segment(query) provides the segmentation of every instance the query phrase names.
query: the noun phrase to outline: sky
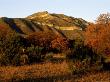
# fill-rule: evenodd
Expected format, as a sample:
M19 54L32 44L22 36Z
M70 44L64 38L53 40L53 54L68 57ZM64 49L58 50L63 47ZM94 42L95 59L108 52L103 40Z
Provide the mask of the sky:
M0 0L0 17L5 17L16 18L20 18L18 17L22 18L23 16L23 18L34 13L43 11L47 11L51 13L66 14L64 15L72 16L78 18L82 18L86 20L92 22L90 21L95 21L96 19L100 14L110 12L110 0Z

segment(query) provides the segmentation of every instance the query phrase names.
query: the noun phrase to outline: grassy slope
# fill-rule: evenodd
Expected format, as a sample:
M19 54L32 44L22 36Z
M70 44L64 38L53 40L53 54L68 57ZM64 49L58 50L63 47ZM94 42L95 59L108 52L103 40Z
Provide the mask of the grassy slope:
M83 35L83 31L79 30L62 30L62 33L68 38L72 40L75 39L79 39L77 38L83 39L84 38Z
M48 25L43 25L39 24L35 21L32 21L28 19L24 18L9 18L3 17L5 18L0 18L0 25L3 26L8 27L8 28L13 30L19 33L24 35L29 34L33 32L44 31L51 31L56 34L62 35L64 34L60 33L62 32L57 29L53 27L49 27Z

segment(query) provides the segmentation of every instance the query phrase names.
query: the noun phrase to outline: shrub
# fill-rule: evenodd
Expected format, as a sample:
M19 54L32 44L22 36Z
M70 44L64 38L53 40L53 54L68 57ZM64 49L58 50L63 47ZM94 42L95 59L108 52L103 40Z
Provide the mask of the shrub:
M22 47L24 47L24 45L22 41L23 38L18 34L17 33L6 28L2 28L0 31L0 52L1 56L2 60L1 58L1 62L3 65L2 61L3 63L5 58L6 62L4 63L10 64L14 64L15 62L15 59L17 59L16 61L18 61L17 56L19 55Z
M10 64L17 66L21 65L20 64L20 55L22 54L16 54L11 61L12 63Z
M9 65L10 63L10 61L8 57L4 54L0 54L0 66L5 65Z
M27 47L27 51L30 63L34 62L38 62L42 60L43 59L44 59L45 54L42 54L43 50L43 47L41 47L32 45L29 47Z
M51 48L55 49L60 52L63 52L68 49L69 45L68 40L65 38L61 36L56 36L54 40L51 41Z
M89 71L91 70L92 71L91 69L93 69L93 68L91 68L92 65L93 67L94 65L94 70L100 70L102 67L101 60L101 56L96 54L92 49L92 48L89 47L84 45L84 42L80 40L74 40L76 41L72 43L74 44L73 48L71 48L71 49L66 51L66 55L69 60L68 64L71 71L74 73L84 72Z
M87 59L82 60L84 61L76 60L68 60L68 63L67 61L69 68L69 69L71 72L71 73L75 74L79 74L84 73L82 74L93 71L98 71L102 70L103 64L102 66L101 62L98 62L98 61L92 64L91 63L91 59L89 58Z
M69 59L73 59L74 51L74 49L69 49L65 51L66 58Z
M25 65L29 63L29 59L27 55L25 54L24 54L20 56L20 65Z
M54 56L53 52L49 52L51 53L47 53L45 57L45 59L50 61L51 60L53 59L53 54Z
M39 32L35 32L29 35L28 36L27 38L32 45L37 46L44 47L45 49L49 49L50 48L50 44L53 39L54 39L55 35L56 34L52 34L54 33L50 31L41 31Z

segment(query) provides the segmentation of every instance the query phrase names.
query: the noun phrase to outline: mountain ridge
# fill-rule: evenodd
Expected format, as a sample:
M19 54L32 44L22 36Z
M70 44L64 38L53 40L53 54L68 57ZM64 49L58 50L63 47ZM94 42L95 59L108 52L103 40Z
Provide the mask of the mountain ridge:
M71 30L84 30L86 27L88 23L88 22L80 18L80 19L64 15L65 14L55 14L55 13L53 14L49 13L46 11L43 12L41 12L35 13L25 18L13 18L1 17L0 20L0 24L3 25L4 25L21 34L25 35L29 34L33 32L44 31L53 31L51 32L59 34L61 35L65 35L65 36L67 35L63 33L66 33L61 31L65 31L65 30L69 32Z
M43 11L45 12L41 12L35 13L31 15L26 17L26 18L31 20L36 21L43 23L46 23L58 26L61 26L65 27L66 25L66 27L71 26L75 26L83 28L82 29L86 28L84 27L89 23L81 18L76 18L62 14L58 14L52 13L53 14L46 12L48 11Z

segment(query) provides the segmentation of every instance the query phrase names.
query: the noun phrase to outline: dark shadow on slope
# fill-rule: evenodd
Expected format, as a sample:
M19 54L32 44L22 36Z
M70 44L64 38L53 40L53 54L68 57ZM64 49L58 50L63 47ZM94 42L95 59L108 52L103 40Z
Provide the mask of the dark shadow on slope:
M43 31L43 30L40 25L37 24L31 21L32 24L41 31Z
M52 29L52 30L57 32L63 36L65 38L67 38L62 32L61 30L57 29L54 27L50 29Z
M24 34L18 26L17 28L17 26L13 19L4 17L5 18L2 18L4 22L10 26L11 28L12 29L19 33Z
M25 19L20 19L22 22L34 32L35 32L35 30L32 25L31 22Z

